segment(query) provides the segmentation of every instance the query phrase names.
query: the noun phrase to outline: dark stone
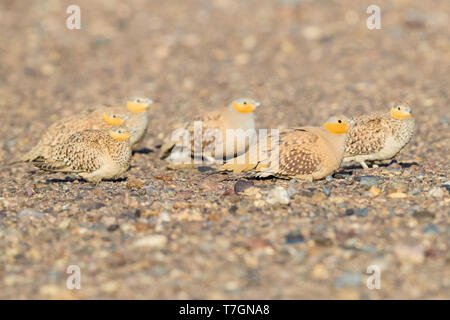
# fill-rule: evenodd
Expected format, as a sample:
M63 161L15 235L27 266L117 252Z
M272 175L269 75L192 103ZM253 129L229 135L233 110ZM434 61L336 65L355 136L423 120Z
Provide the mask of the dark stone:
M115 231L119 229L119 225L117 224L111 224L113 225L109 225L107 228L107 231L111 232Z
M80 210L87 211L99 209L106 206L106 205L100 202L91 201L89 202L83 203L79 205Z
M292 244L304 242L304 237L298 232L289 232L289 233L285 235L286 244Z
M450 191L450 181L448 181L442 185L440 186L443 188L445 188L449 193Z
M354 214L354 209L350 208L348 209L346 209L345 214L345 215L350 216Z
M345 179L349 178L352 174L351 172L338 172L340 173L336 173L332 176L336 179Z
M417 219L433 219L435 216L435 214L426 210L421 210L423 211L417 211L413 213L413 217L415 217Z
M234 205L230 207L229 210L230 213L235 214L238 209L239 208L235 205Z
M326 247L331 247L333 245L333 241L331 239L323 237L319 237L321 238L316 238L314 241L316 245Z
M234 191L237 193L241 193L245 191L247 189L255 185L253 181L245 180L239 180L235 183L234 187Z
M140 218L141 216L141 211L138 209L137 208L134 214L135 219L136 218Z

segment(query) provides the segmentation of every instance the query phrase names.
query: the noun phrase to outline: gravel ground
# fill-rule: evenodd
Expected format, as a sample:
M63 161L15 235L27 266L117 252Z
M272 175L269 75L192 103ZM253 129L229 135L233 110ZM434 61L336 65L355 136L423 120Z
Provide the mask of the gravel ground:
M353 299L450 298L449 143L450 1L376 1L382 10L382 30L366 29L366 8L375 1L219 0L147 1L39 1L0 1L0 136L0 298L36 299L41 298L259 299L336 298ZM249 181L217 172L209 166L170 171L166 162L158 159L158 146L169 133L192 115L218 107L247 94L263 102L256 115L258 127L269 128L320 124L332 114L343 113L348 116L387 109L391 102L401 98L411 103L416 121L415 137L395 160L365 171L355 165L343 168L332 179L311 183L270 179ZM134 96L148 96L156 101L143 149L133 155L132 166L124 179L93 185L64 174L43 174L28 164L4 165L30 149L53 121L99 103L122 103ZM81 30L68 30L65 25L67 6L75 2L81 6ZM81 270L81 290L66 289L67 266L78 265ZM381 271L381 289L369 290L366 284L368 266L377 265Z

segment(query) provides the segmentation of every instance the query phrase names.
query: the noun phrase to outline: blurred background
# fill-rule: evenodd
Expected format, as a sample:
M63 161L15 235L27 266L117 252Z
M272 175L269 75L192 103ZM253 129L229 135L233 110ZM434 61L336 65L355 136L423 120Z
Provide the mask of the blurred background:
M396 1L372 0L182 0L94 0L44 0L24 1L0 0L0 7L0 135L0 161L11 159L30 148L52 121L100 103L124 103L130 98L141 96L152 98L157 107L150 121L151 129L145 146L151 149L176 127L193 115L220 107L241 96L251 96L263 103L257 114L257 126L269 128L320 124L332 114L343 113L349 116L375 111L387 111L391 103L400 99L409 101L418 122L415 138L399 158L418 161L426 159L428 164L440 168L441 175L448 174L450 59L450 2L446 0L400 0ZM213 297L258 298L325 298L334 296L337 289L331 280L318 287L312 282L307 287L315 293L310 296L298 288L311 278L309 268L300 281L263 291L254 288L233 295L233 282L224 291L211 285L203 294L194 284L188 289L149 281L149 285L158 285L154 292L133 290L124 297L201 298ZM436 278L432 288L415 291L408 287L386 293L345 293L340 297L402 297L447 296ZM58 296L56 292L29 288L17 279L6 285L9 291L1 290L5 296L39 297ZM81 8L81 30L70 30L66 27L67 7L73 3ZM366 8L373 3L381 7L381 30L368 30ZM93 286L83 297L103 297ZM279 264L274 272L285 272L283 264ZM2 177L2 185L6 184L11 175ZM290 273L279 276L285 280L291 277Z

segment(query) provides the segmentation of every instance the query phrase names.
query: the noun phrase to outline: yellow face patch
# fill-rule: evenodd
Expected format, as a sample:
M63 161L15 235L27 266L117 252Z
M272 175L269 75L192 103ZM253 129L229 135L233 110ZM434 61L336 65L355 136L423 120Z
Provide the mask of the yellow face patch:
M122 141L128 140L131 136L131 133L127 132L120 133L115 131L110 131L109 133L111 137L117 140Z
M404 110L399 110L396 108L392 108L390 114L391 112L391 116L396 119L406 119L411 117L412 116L411 113Z
M142 112L146 111L149 105L145 103L142 103L131 101L127 103L127 108L132 112Z
M349 127L350 126L346 123L325 123L325 128L330 132L334 134L343 134L347 132Z
M235 110L241 113L250 113L254 111L256 107L250 104L242 104L235 102L232 103L232 104Z
M119 126L123 124L124 122L124 120L120 118L115 118L108 116L104 111L103 116L104 121L110 125L115 126Z

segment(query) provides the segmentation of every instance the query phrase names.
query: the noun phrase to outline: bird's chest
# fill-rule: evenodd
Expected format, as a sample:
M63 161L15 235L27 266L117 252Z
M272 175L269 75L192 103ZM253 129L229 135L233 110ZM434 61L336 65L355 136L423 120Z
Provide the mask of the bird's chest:
M105 178L110 178L108 179L114 178L121 174L127 170L130 164L131 152L130 148L124 148L117 153L113 153L105 157L104 162L102 169L103 175L104 173Z
M383 148L376 154L374 155L374 159L389 159L393 157L404 147L406 143L405 139L396 139L391 135L387 137L386 138L385 143Z

